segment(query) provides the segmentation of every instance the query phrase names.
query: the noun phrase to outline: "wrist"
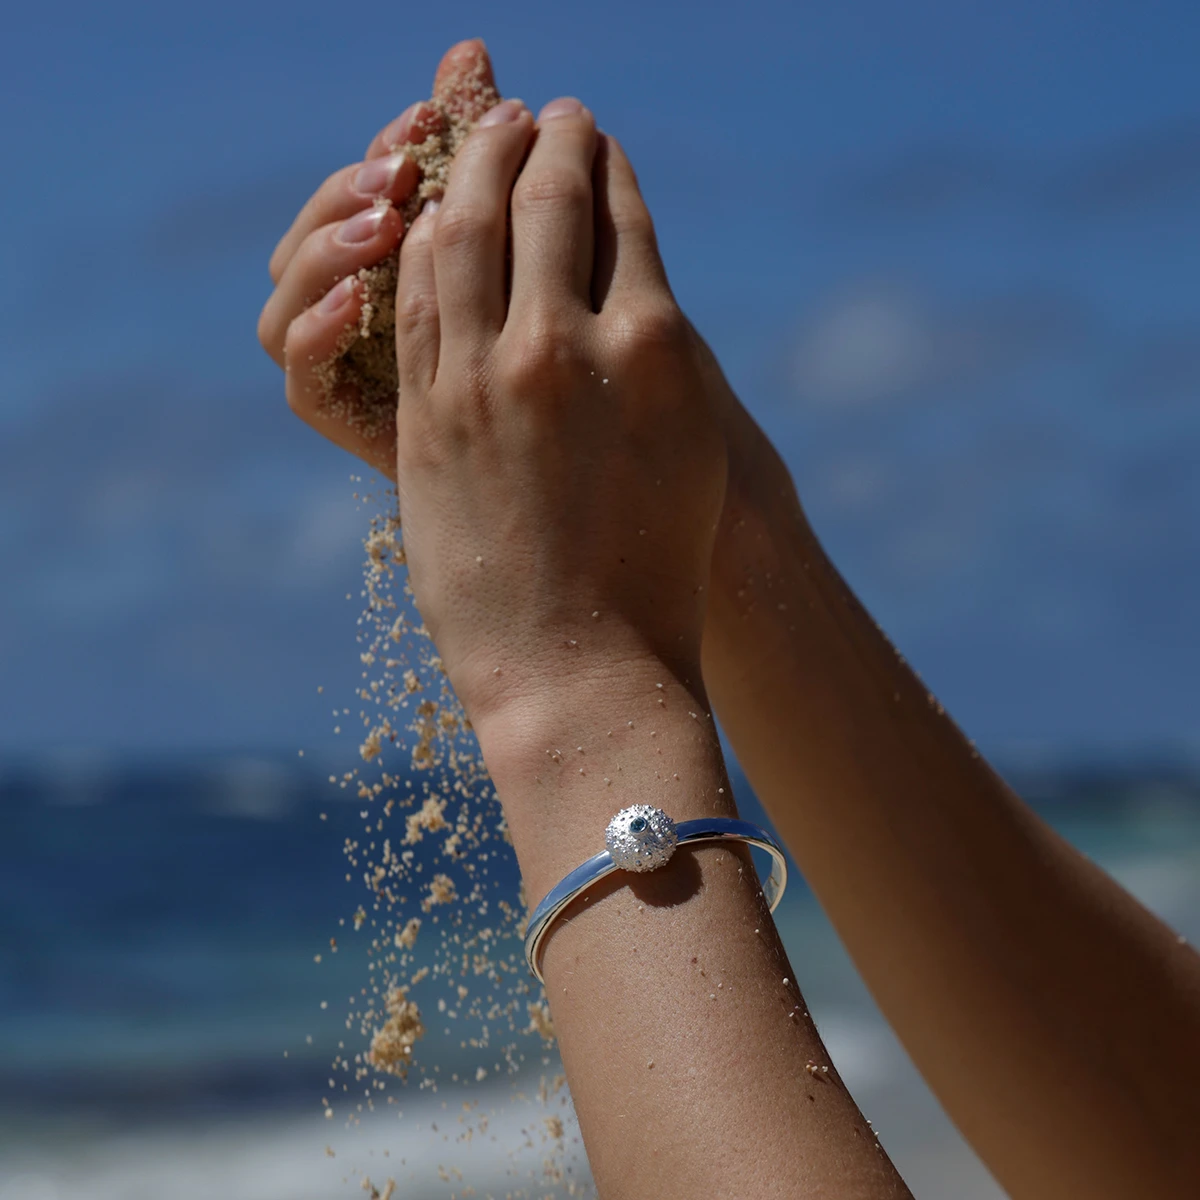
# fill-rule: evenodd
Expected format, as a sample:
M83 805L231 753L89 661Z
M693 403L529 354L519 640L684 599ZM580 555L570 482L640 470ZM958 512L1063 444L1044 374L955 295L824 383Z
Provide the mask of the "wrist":
M736 815L718 741L697 666L644 658L611 662L605 671L573 672L570 680L540 689L490 712L476 729L485 760L503 808L532 904L567 872L602 848L604 828L616 811L640 802L661 808L678 821L706 815Z
M828 561L806 518L788 469L762 434L756 456L740 455L736 472L731 468L730 485L714 551L702 658L706 678L713 684L712 669L717 662L751 674L768 667L783 642L789 642L798 622L810 621L819 589L818 578Z
M482 744L496 760L519 754L529 741L550 736L565 714L610 714L615 721L627 707L641 705L645 696L663 692L659 685L671 680L684 689L702 692L700 636L677 636L677 651L667 652L619 614L593 612L581 620L540 623L536 629L493 640L449 669L450 679ZM585 613L591 605L578 606Z
M762 696L800 692L814 704L838 707L838 698L853 693L855 704L889 701L895 689L891 670L897 657L831 561L808 522L787 468L764 437L758 434L766 449L758 460L742 459L742 469L728 499L714 553L702 654L703 675L727 726L762 708ZM880 644L887 650L881 667L878 652Z
M698 661L668 662L656 655L628 654L572 661L570 670L546 673L525 687L509 690L502 701L488 706L481 719L471 718L490 773L500 790L506 781L527 777L570 757L574 765L570 779L586 779L602 764L623 765L616 759L635 742L630 732L673 728L681 717L693 724L710 719ZM514 807L538 802L521 789L506 797L501 790L501 801Z
M727 731L739 748L760 737L763 708L790 711L798 739L823 753L831 738L841 738L860 725L865 712L897 710L897 696L918 697L925 706L927 694L829 559L804 514L786 468L782 480L762 471L761 483L734 496L723 521L714 558L702 658L704 676Z
M750 589L778 578L791 561L810 557L818 547L802 507L790 471L774 445L731 391L725 428L728 453L727 490L713 556L710 590L727 605L714 613L710 607L706 638L716 619L725 620L727 609L751 609ZM760 620L769 617L768 609L757 603L753 610Z

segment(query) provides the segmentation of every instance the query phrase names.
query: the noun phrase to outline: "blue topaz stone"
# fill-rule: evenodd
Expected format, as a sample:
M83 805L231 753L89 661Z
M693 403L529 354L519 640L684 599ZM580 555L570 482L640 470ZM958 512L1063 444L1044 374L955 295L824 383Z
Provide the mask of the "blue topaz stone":
M622 810L612 818L606 830L605 843L614 864L621 869L638 872L653 870L665 864L670 858L677 844L677 831L674 821L661 810L648 805L635 805Z

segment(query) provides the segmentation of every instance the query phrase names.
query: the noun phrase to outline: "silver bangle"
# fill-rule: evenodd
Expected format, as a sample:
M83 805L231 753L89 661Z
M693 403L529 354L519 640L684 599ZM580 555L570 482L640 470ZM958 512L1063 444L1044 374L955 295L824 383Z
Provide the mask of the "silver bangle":
M787 868L782 849L767 831L748 822L729 818L702 818L677 824L662 810L646 805L635 805L620 811L610 822L605 834L606 848L566 875L542 900L530 915L525 938L525 957L531 973L544 984L540 965L541 949L555 919L583 890L619 869L642 873L664 866L680 844L739 841L769 852L774 865L763 889L770 888L769 911L774 912L786 888Z

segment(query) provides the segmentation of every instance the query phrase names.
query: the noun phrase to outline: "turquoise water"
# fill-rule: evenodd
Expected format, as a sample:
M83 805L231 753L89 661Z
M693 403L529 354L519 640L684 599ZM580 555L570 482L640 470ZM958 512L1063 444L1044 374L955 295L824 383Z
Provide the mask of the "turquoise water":
M344 999L365 981L363 949L336 924L362 900L361 884L345 882L341 839L359 827L358 806L333 796L319 767L240 757L68 769L60 764L26 764L0 773L0 1200L160 1200L268 1200L360 1195L354 1169L396 1177L403 1197L447 1197L471 1182L482 1195L540 1183L535 1195L555 1194L539 1177L544 1147L521 1134L548 1111L527 1097L558 1065L529 1037L522 1072L465 1088L448 1082L452 1074L472 1075L480 1056L433 1028L421 1051L442 1082L437 1092L409 1087L401 1096L405 1119L382 1113L354 1129L322 1119L319 1102L336 1042L346 1038ZM939 1111L874 1007L821 911L798 878L776 915L805 994L842 1073L919 1196L969 1199L999 1194ZM1059 829L1189 938L1200 942L1200 790L1182 772L1142 770L1043 774L1022 788ZM488 1136L463 1145L456 1120L465 1099L492 1113ZM567 1159L575 1178L586 1176L586 1162L569 1126ZM497 895L516 889L512 863L496 873ZM453 1161L464 1173L464 1182L439 1180L438 1169ZM326 952L336 932L343 952Z

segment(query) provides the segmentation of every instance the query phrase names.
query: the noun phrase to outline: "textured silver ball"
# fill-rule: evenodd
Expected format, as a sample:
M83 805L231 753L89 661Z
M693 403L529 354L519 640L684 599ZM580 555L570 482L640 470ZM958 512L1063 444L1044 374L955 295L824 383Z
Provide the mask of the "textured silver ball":
M620 811L610 822L606 829L605 842L614 864L621 869L637 872L649 871L660 867L670 859L677 845L677 832L675 822L661 810L648 805L634 805Z

